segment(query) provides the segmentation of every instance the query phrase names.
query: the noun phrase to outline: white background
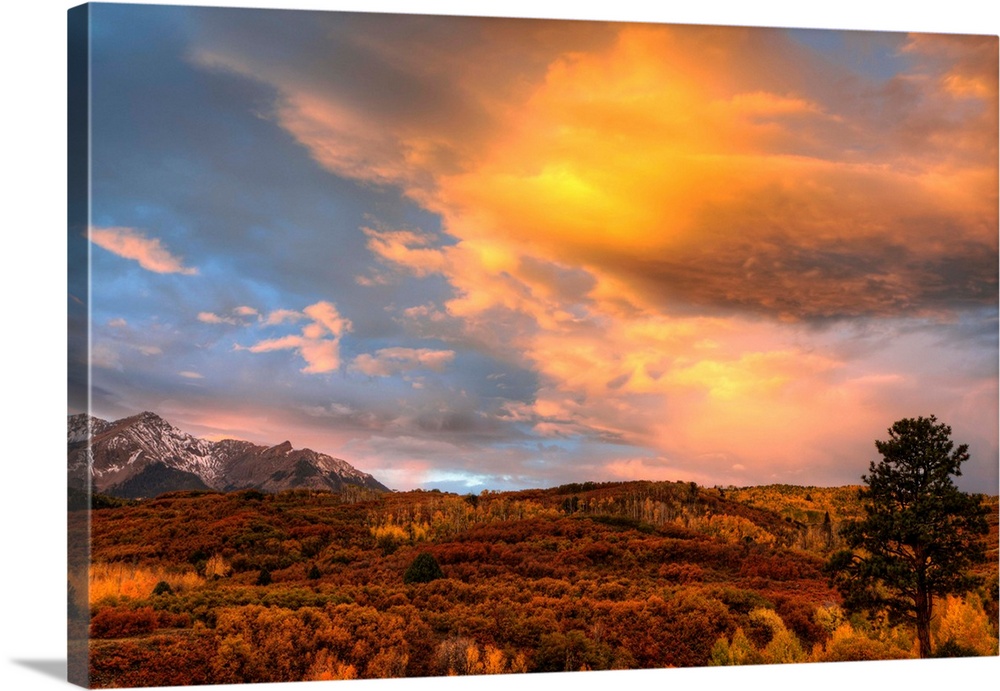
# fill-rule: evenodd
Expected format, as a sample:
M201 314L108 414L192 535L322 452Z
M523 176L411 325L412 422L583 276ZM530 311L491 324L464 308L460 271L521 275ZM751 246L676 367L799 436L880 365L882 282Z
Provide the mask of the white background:
M66 290L65 267L65 56L66 10L75 3L52 0L8 0L0 23L3 79L0 83L0 163L3 174L0 212L0 357L4 375L0 382L0 440L0 504L3 522L0 543L0 688L22 690L65 688L65 394ZM822 28L898 30L998 34L998 5L988 0L954 0L932 3L885 0L829 0L822 5L804 0L709 0L677 6L648 0L615 0L611 2L533 0L458 2L451 0L372 0L216 1L211 5L408 12ZM270 683L251 687L259 690L321 688L421 691L428 689L501 689L513 684L523 689L632 687L636 689L686 688L861 689L887 688L930 689L993 685L1000 676L1000 657L990 659L805 665L732 669L665 670L492 678L341 682L316 682L306 687Z

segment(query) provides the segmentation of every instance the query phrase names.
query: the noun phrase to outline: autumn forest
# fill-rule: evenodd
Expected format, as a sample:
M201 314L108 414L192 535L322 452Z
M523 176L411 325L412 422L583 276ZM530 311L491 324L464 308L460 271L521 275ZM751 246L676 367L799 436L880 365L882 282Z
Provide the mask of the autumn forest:
M67 310L68 680L88 688L422 677L721 666L998 655L998 167L997 35L388 13L112 3L75 6L67 19L68 119ZM14 434L33 445L10 467L35 469L35 434Z
M92 553L89 583L70 583L70 616L89 611L91 685L106 687L508 673L908 658L918 654L914 628L846 609L825 568L829 556L842 547L841 525L861 516L857 487L822 488L779 485L742 488L704 487L688 482L575 483L550 489L460 495L435 491L381 493L354 487L340 493L312 490L167 493L151 500L126 500L94 494L91 506ZM961 597L948 595L936 603L932 634L937 655L997 655L997 497L979 496L988 516L987 561L975 569L983 584ZM88 511L70 511L71 522Z

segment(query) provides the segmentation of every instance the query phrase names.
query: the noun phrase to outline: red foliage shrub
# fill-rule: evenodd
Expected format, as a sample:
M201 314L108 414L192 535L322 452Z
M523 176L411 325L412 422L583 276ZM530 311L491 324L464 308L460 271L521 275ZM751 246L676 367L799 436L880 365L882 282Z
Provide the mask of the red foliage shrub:
M117 608L103 608L91 619L90 628L90 637L95 638L127 638L152 632L158 625L158 616L150 606L137 609Z
M679 584L704 582L706 573L704 569L695 564L683 563L662 564L657 571L657 575L666 581Z
M787 627L793 631L808 650L815 644L822 642L826 636L826 632L815 620L816 606L804 601L790 598L778 597L775 601L777 613L781 616Z
M214 634L207 632L189 635L178 636L154 636L139 640L115 641L96 641L93 645L90 661L90 681L93 687L189 686L212 683L210 676L210 662L216 647Z
M190 615L186 613L174 613L164 610L156 612L156 628L190 628L192 624L192 620Z
M784 581L806 578L816 578L820 576L820 570L816 564L792 554L771 554L754 553L747 555L743 560L739 572L740 576L747 578L757 578Z

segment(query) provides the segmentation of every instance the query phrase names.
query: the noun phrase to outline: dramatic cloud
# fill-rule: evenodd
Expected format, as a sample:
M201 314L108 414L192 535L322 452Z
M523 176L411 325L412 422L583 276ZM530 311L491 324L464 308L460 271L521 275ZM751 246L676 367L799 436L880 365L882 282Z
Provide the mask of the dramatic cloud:
M815 344L794 322L852 318L952 318L957 309L994 305L997 286L995 129L996 119L995 42L891 35L875 38L896 50L899 75L883 82L825 63L781 31L623 25L611 28L597 50L551 51L535 85L504 93L513 76L498 66L494 80L510 102L472 86L467 55L435 54L434 68L460 86L466 107L446 114L447 131L434 119L397 120L413 95L403 93L389 110L368 109L364 99L330 82L315 90L312 73L287 81L246 53L203 55L203 61L267 81L281 94L277 120L333 172L354 178L397 185L441 216L454 244L417 229L364 228L370 250L384 265L414 277L444 276L454 290L440 311L426 305L408 308L403 315L432 335L456 337L432 325L459 322L461 333L497 356L528 367L542 378L533 403L533 432L544 437L582 438L642 445L679 459L656 466L690 473L706 458L733 468L823 463L815 452L838 434L829 424L848 403L881 420L892 413L857 400L851 361ZM413 349L357 356L351 369L380 377L414 366ZM370 42L363 69L403 68L395 59L407 43ZM477 128L461 118L487 112L495 128ZM633 459L616 460L614 475L649 466ZM767 440L788 427L780 453ZM870 425L846 434L871 435Z
M198 257L198 277L165 285L149 272L103 273L94 288L100 403L115 410L170 408L202 431L270 441L285 438L345 457L401 488L434 482L445 488L533 486L586 479L690 479L711 484L772 482L839 483L858 481L887 426L902 416L936 414L973 446L975 462L962 481L995 486L997 449L997 42L995 37L791 31L739 28L321 13L270 13L188 9L163 12L176 21L174 34L130 21L104 22L105 32L129 25L144 41L117 42L102 64L95 120L98 217L137 227L175 229L164 244L130 228L94 228L92 241L151 270L195 275L178 256ZM128 8L101 10L132 18Z
M88 236L93 243L121 257L137 261L141 267L149 271L162 274L177 273L188 275L194 275L198 273L197 269L184 266L182 259L171 254L161 243L159 239L147 237L141 230L125 227L91 227Z
M996 119L995 47L986 39L884 36L881 40L896 47L904 72L884 84L829 67L780 31L623 25L601 30L614 37L598 51L560 53L550 45L546 73L534 88L516 89L514 103L498 109L498 97L472 85L468 56L444 52L433 55L434 75L450 75L466 105L437 119L398 120L418 96L401 92L393 108L377 111L333 81L318 89L312 72L287 81L250 54L204 54L202 60L271 82L282 95L277 118L324 165L342 175L397 185L445 218L447 231L480 255L491 253L559 260L631 282L644 301L658 308L681 301L705 307L747 309L790 319L908 313L931 314L962 304L988 302L995 291L996 150L982 145ZM424 235L366 229L373 252L407 266L418 276L446 269ZM365 44L363 70L395 69L425 74L423 68L396 62L406 43L389 46L376 39ZM506 26L476 25L487 44L509 37ZM464 118L487 112L496 129L475 128ZM499 68L491 80L504 92L515 77ZM958 265L975 281L949 281ZM430 146L450 152L446 158L419 154Z

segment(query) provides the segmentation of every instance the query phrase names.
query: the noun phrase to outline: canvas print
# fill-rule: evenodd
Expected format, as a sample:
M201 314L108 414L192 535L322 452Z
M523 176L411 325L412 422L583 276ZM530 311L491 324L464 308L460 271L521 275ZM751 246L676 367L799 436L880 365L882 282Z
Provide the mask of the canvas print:
M985 36L113 4L97 3L69 11L68 618L70 681L95 688L663 668L998 655L998 39Z

